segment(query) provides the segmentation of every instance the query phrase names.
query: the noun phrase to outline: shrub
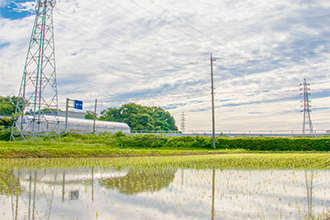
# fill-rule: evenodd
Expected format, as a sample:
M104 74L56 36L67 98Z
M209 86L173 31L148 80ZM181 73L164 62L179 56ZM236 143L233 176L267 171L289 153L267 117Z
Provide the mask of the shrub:
M66 133L62 134L62 141L65 142L96 144L104 144L114 146L120 146L123 144L123 148L150 148L183 149L213 149L212 137L200 136L199 135L193 136L170 136L151 134L125 135L123 132L117 132L112 135L105 133L100 135L92 134ZM216 137L216 149L241 149L261 151L330 151L330 138L326 137L319 138L305 137L297 137L293 139L284 137L237 137L233 138L223 137ZM10 136L10 130L7 131L7 140Z
M6 128L6 130L4 126L0 126L0 140L2 140L9 141L10 139L11 132L11 128Z

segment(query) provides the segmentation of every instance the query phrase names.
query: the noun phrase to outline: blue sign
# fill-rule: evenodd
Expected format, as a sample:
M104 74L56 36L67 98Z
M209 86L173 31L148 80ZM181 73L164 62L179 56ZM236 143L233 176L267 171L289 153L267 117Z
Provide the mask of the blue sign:
M83 101L78 100L74 100L74 108L80 110L84 109L83 108Z

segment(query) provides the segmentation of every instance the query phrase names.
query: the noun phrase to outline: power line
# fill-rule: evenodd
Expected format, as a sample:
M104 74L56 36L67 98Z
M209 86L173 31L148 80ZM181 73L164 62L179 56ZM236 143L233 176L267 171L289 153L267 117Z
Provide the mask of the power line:
M56 25L60 26L73 32L86 38L94 41L102 45L110 48L128 56L143 62L147 64L152 65L157 68L158 68L155 63L151 63L147 61L144 59L139 58L131 54L118 49L106 43L100 41L94 38L88 36L84 34L66 26L60 23L54 21L55 24L56 22ZM182 70L182 67L176 65L171 67L173 67L178 68ZM185 67L190 66L196 63L188 63L190 64L186 64ZM166 76L163 72L162 75L162 76ZM59 13L58 11L57 13ZM160 72L159 70L158 72ZM172 75L171 73L170 75Z
M266 56L268 55L262 56L250 56L249 58L231 57L221 57L217 56L216 58L218 59L235 60L243 60L241 59L248 60L256 60L270 58L288 58L299 57L303 55L306 55L311 54L309 55L318 54L330 54L330 49L319 49L321 50L308 51L297 53L290 53L279 55L272 55Z
M234 60L242 60L240 59L249 60L265 58L285 57L287 57L293 55L306 54L314 52L317 53L314 51L306 51L308 52L298 53L293 53L281 56L280 55L274 56L256 56L248 55L250 56L245 58L243 57L225 57L221 56L221 57L218 56L217 58L223 59ZM99 3L113 11L114 11L142 27L146 28L147 30L151 31L153 30L143 25L128 17L122 13L119 12L114 10L105 4L101 2L97 1L93 1ZM135 12L130 11L116 3L112 1L111 3L126 11L130 14L132 14L137 15L133 13ZM190 15L186 13L186 14L192 18L197 21L209 30L210 30L214 33L217 34L217 33L213 31L213 30L206 26ZM163 36L156 33L154 33L154 34L159 36L166 40L168 40L167 38ZM321 51L326 52L330 52L329 50L318 50ZM221 36L219 36L227 41L229 41L229 40ZM168 32L168 34L173 37L175 36L171 35ZM143 20L144 19L140 17L139 19ZM169 3L173 5L173 3L169 2ZM175 42L171 42L174 43L175 45ZM191 51L188 52L191 53ZM92 1L94 0L90 0Z
M278 58L285 57L287 58L291 56L296 56L307 55L313 53L322 54L326 53L330 53L330 50L324 49L326 50L320 50L310 51L299 53L292 53L284 55L266 56L250 56L250 58L239 57L216 57L221 59L236 60L244 59L245 60L251 60L267 58ZM126 28L123 28L123 26L116 24L103 16L84 6L78 6L80 5L72 3L72 0L68 0L70 3L87 11L89 11L101 17L108 22L115 25L121 29L125 31L128 31L132 33L136 36L140 36L139 35L134 33L135 32L130 31ZM176 16L172 14L172 13L158 5L153 3L169 13L173 16L180 20L184 23L190 26L197 31L198 31L205 36L209 37L192 26ZM189 51L190 54L193 53L200 57L200 54L196 53L194 52L196 51ZM164 38L164 39L168 40L168 39L156 33L153 34L156 34ZM140 23L134 22L141 26L146 28L145 26L138 24ZM165 48L166 51L173 54L173 53ZM163 20L163 19L158 16L154 14L154 15ZM178 45L180 45L174 42L170 42ZM100 4L105 5L105 4L99 2ZM147 41L151 44L154 44L149 41ZM174 26L169 23L167 24L169 24L174 27ZM132 2L136 5L137 3ZM147 51L143 50L141 50L145 52ZM107 6L107 7L111 9L111 8ZM144 9L148 11L148 10L144 8ZM167 60L167 62L171 62L169 61ZM119 6L118 4L115 5ZM214 39L209 38L212 40ZM123 15L124 14L120 13L121 14ZM127 15L126 18L128 18ZM238 55L239 54L235 53L236 54ZM160 59L165 59L163 58L162 58Z
M243 58L249 60L252 58L253 59L269 58L282 57L297 56L305 54L314 53L319 53L321 52L326 53L330 53L330 50L328 49L323 49L321 50L307 51L300 53L290 53L285 55L267 56L257 56L249 55L249 58ZM170 4L181 11L179 12L185 14L191 18L196 22L203 26L208 30L217 35L219 34L212 29L205 25L197 19L184 11L182 8L180 8L170 1L168 1L166 2ZM220 57L218 58L225 59L234 59L232 60L238 59L242 59L242 58L232 57L234 58L226 57ZM230 43L230 40L220 35L219 37L225 40Z
M132 97L117 99L112 99L108 101L102 101L105 102L114 102L129 101L133 100L142 101L157 100L172 99L176 98L174 99L185 97L197 97L208 96L211 94L207 93L193 93L195 94L183 95L174 95L176 94L170 95L166 95L168 96L161 95L161 97ZM299 93L299 90L297 89L295 90L280 90L270 91L266 90L252 91L238 91L224 92L214 93L217 94L248 94L255 93L259 94L264 93L273 93L271 92L280 93L286 93L286 92L290 93L294 92ZM328 89L312 90L315 91L323 91L330 90L330 88Z
M330 53L330 51L328 50L316 50L314 51L305 52L299 53L292 53L284 55L278 55L272 56L274 55L266 56L251 56L251 58L228 57L216 57L218 58L232 60L241 59L250 60L268 58L277 58L295 56L307 55L311 53L321 54L322 53ZM163 8L159 5L152 2L156 5L164 10L165 10L173 16L174 16L178 19L179 19L186 24L190 26L198 31L198 29L192 26L175 15L169 11ZM127 18L133 21L143 27L149 30L152 30L140 24L134 20L129 18L122 13L118 12L116 12ZM124 9L131 14L135 14L130 11L124 8L118 4L114 2L111 2L114 4L123 9ZM110 7L105 5L104 3L97 1L98 3L103 5L112 10ZM70 3L76 5L77 7L81 7L80 5L74 4L72 0L68 0ZM97 13L83 6L84 10L88 10L92 12L97 14ZM213 30L204 25L200 22L199 23L201 24L209 30L210 30L215 33ZM201 55L194 52L196 51L189 51L189 53L194 53L199 56ZM168 2L172 5L177 8L172 2ZM195 20L198 21L190 15L186 13L189 16ZM119 25L113 22L111 23L117 26ZM178 45L180 45L174 42L170 42ZM160 35L158 35L166 39L168 39L164 37ZM132 2L136 5L138 3ZM201 32L204 36L208 36L204 34ZM226 38L219 36L224 39ZM123 28L126 29L127 31L127 28ZM104 15L103 18L105 18ZM156 34L158 33L153 33Z
M75 5L72 0L68 0L70 3L86 11L90 12L94 14L100 19L107 21L108 23L113 25L126 32L130 33L134 36L145 41L154 46L161 47L163 50L168 52L173 54L171 55L175 55L178 56L178 53L173 52L168 50L167 47L165 47L156 43L146 40L145 36L136 33L125 27L114 22L110 20L104 16L94 11L87 7L82 5L81 3L76 3ZM179 46L181 46L181 45L174 43L175 44ZM195 53L199 56L201 55L199 54ZM169 39L165 38L163 38L167 40Z
M65 28L82 36L99 43L112 49L129 56L139 60L148 64L150 63L142 59L135 57L132 55L128 53L126 53L108 44L102 42L94 38L90 37L75 30L61 24L57 22L53 22L60 26L64 27Z
M178 20L192 28L194 30L210 40L222 47L228 50L241 57L241 59L245 59L245 58L233 51L229 49L223 45L211 38L207 35L200 31L196 28L191 25L180 18L169 11L165 9L151 0L148 0L152 3L163 10L164 11L176 18Z
M132 0L129 0L133 3L139 7L143 9L154 16L163 21L174 28L181 32L187 36L195 40L196 41L201 42L199 43L203 43L205 42L201 41L198 39L185 32L179 28L173 25L167 21L163 19L159 16L151 11L147 9L141 5L137 3Z
M115 12L119 14L129 20L144 28L149 31L153 32L153 34L158 36L167 41L169 40L169 39L155 32L150 28L146 26L141 24L135 20L130 18L124 14L117 11L116 11L107 5L103 3L98 1L93 1L98 3ZM130 11L125 8L124 8L118 4L114 2L111 3L114 4L120 8L126 11L130 14L134 14L135 15L132 11ZM196 50L189 51L190 54L194 54L198 56L201 56L201 54L194 52L199 48L193 47ZM173 44L184 49L186 52L186 47L185 49L182 45L175 42L171 42L171 44ZM170 33L166 33L170 36L174 38L176 37ZM144 19L142 18L138 18L142 20ZM163 47L164 49L164 46Z
M185 14L201 25L203 26L210 31L218 36L218 33L217 33L212 29L205 25L194 17L187 13L181 8L178 7L170 1L167 1L167 3L171 4L171 5L180 10L180 12ZM230 43L230 42L231 41L226 38L220 35L219 37L225 40ZM236 59L238 58L233 58ZM244 57L243 59L245 59Z
M125 44L134 47L140 51L144 53L153 57L157 57L157 58L167 62L168 64L173 65L171 66L178 68L182 68L178 66L177 66L173 63L172 62L165 59L164 58L154 54L152 54L141 48L133 44L126 41L120 39L115 36L115 35L107 33L106 32L94 27L92 24L88 24L88 23L84 21L85 22L79 21L80 20L70 18L68 15L64 15L67 14L63 11L61 11L65 13L58 13L62 15L63 15L72 20L82 25L90 28L93 29L98 32L105 36L109 37L118 41L123 44Z

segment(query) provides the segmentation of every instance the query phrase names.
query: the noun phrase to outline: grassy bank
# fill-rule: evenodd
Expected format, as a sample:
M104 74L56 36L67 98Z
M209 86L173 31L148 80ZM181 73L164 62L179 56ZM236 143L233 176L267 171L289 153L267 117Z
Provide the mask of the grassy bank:
M168 136L148 134L129 136L122 133L117 133L113 135L107 134L98 135L92 134L73 134L67 133L61 135L61 142L48 141L32 142L16 142L0 141L0 158L76 158L80 157L84 158L91 157L116 157L139 156L144 156L187 155L216 154L260 152L285 152L289 151L302 152L325 152L330 151L330 137L310 138L303 137L289 138L250 137L234 137L236 138L220 137L216 137L216 149L212 148L212 137L196 136Z
M100 157L126 157L149 156L160 156L183 155L192 155L215 154L221 154L242 153L249 152L241 149L229 150L220 150L198 149L170 149L166 148L162 149L146 148L130 148L97 143L75 143L63 142L59 143L53 142L13 142L2 142L0 144L0 158L77 158Z

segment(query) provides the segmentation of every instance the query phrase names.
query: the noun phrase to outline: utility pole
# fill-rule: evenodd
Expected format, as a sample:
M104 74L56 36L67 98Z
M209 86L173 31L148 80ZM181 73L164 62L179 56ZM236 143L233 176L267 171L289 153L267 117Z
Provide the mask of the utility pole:
M58 99L56 74L53 17L53 10L57 0L38 0L35 9L36 13L25 62L23 74L19 91L10 140L26 140L31 137L31 141L49 138L53 140L60 140L59 129L58 106ZM50 112L47 117L47 121L44 112L45 110Z
M69 100L71 99L67 98L66 101L66 110L65 125L65 133L67 133L68 122L68 118L69 104Z
M308 83L307 82L305 78L304 81L300 86L303 85L303 88L299 89L304 91L299 95L303 95L304 99L304 100L300 102L303 102L303 106L300 106L304 108L301 112L303 112L303 120L302 133L305 134L307 130L311 134L313 134L313 129L310 112L311 112L310 107L311 107L309 97L310 93L309 92L310 88L307 87L311 85ZM306 124L308 124L309 128L310 129L306 129Z
M97 131L95 129L96 118L97 114L96 115L97 107L97 99L95 99L94 113L94 117L93 120L94 118L93 125L93 132Z
M215 143L215 118L214 101L214 90L213 73L213 61L216 61L216 59L213 59L212 54L211 52L210 56L211 68L211 87L212 103L212 131L213 143L213 147L216 148Z
M84 109L83 108L83 101L79 100L75 100L67 98L66 101L66 109L65 124L65 133L67 132L68 128L68 121L69 107L80 110ZM73 102L73 106L69 106L69 101Z

